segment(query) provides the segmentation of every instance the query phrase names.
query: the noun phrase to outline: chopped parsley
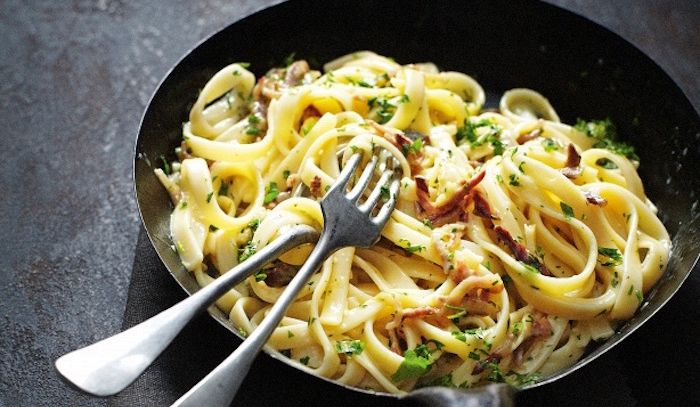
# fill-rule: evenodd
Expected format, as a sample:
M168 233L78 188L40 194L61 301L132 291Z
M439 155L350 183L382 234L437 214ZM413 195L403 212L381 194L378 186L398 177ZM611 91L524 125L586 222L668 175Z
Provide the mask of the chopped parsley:
M619 167L611 160L607 158L601 158L597 160L596 161L596 165L606 169L618 169Z
M523 321L518 321L513 324L513 326L512 331L513 335L518 336L522 330L523 323L521 322Z
M264 199L264 204L268 204L275 200L279 194L279 190L277 184L274 182L270 182L269 186L266 189L266 193Z
M451 304L445 304L445 308L455 311L457 311L455 313L447 316L448 319L455 320L467 315L466 309L462 307L450 305Z
M509 184L513 186L518 186L520 185L518 177L516 174L510 174L509 177Z
M159 158L162 163L162 168L163 172L167 175L170 175L172 172L171 167L167 160L165 159L164 155L160 154Z
M399 243L401 243L403 248L410 253L421 252L419 251L425 250L425 246L419 245L412 245L411 242L405 239L399 239Z
M424 218L422 221L423 224L427 227L431 229L433 229L433 225L431 220L428 218Z
M365 347L365 343L360 340L342 340L336 342L335 346L336 352L340 354L344 354L347 356L351 356L360 355L363 351Z
M254 232L255 232L260 224L260 219L253 219L255 220L251 220L248 224L248 227Z
M410 102L410 99L408 95L406 94L404 94L399 98L398 103L406 103Z
M424 144L422 137L419 137L411 143L402 145L402 149L405 156L406 156L410 153L418 153L423 148Z
M622 255L618 249L614 248L610 248L600 247L598 250L599 258L598 260L601 265L605 267L616 266L622 263Z
M573 218L575 217L573 208L564 202L560 200L560 207L562 211L562 212L567 219Z
M383 200L388 201L391 197L390 191L388 186L386 185L384 185L380 187L380 193Z
M597 140L593 145L594 148L602 148L607 149L615 153L626 157L632 160L640 160L635 152L633 147L626 143L617 141L617 134L616 127L609 118L602 120L594 120L587 122L579 118L574 127L589 137L595 138Z
M218 195L228 195L228 192L229 184L225 182L222 182L219 188Z
M306 356L299 359L299 360L303 365L307 366L309 362L310 358L309 356Z
M284 170L282 174L284 179L286 180L291 174L289 170Z
M352 85L357 86L369 88L372 88L373 86L365 81L363 80L357 80L351 77L346 77L346 78Z
M639 289L635 289L634 292L636 297L640 305L643 301L643 296L640 290Z
M543 147L544 145L544 150L547 152L557 151L561 149L558 143L554 140L550 138L545 138L542 142Z
M420 377L429 371L432 366L431 354L436 350L440 349L443 345L436 341L428 341L436 346L435 350L429 349L428 344L420 344L414 349L408 349L404 354L404 359L396 372L392 376L392 381L397 382L412 378Z
M206 198L206 202L209 203L210 203L212 197L214 192L212 191L208 193Z
M260 129L256 126L260 121L259 117L254 114L252 114L248 116L248 123L245 128L245 133L249 135L257 135L260 133Z
M182 200L179 206L180 209L184 209L187 208L188 203L186 202L188 201Z
M388 99L384 97L374 97L369 99L367 103L370 108L377 108L376 113L378 117L378 123L383 124L387 123L393 116L396 110L396 106L388 101Z
M256 282L264 281L267 277L267 275L264 270L261 270L256 273L255 274L255 278Z
M502 155L505 147L501 140L500 140L501 128L487 118L476 122L465 120L463 126L458 128L456 136L456 140L458 144L465 142L469 143L471 148L475 148L489 142L494 151L494 155Z
M477 353L473 352L469 352L468 358L478 361L480 360L480 355Z
M256 253L256 245L251 239L241 250L239 247L238 254L238 258L239 262L243 262L244 261Z

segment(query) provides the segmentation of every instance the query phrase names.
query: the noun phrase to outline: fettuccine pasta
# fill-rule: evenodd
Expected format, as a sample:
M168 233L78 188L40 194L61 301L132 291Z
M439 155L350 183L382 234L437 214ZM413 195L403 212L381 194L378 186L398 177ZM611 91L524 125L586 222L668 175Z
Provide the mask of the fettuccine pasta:
M328 63L322 72L311 70L304 60L271 71L257 81L244 62L224 67L207 82L193 105L174 163L164 159L156 173L176 204L169 223L173 244L183 263L202 287L237 265L294 225L305 224L321 230L324 221L318 203L351 155L360 151L366 161L378 149L392 155L402 174L398 204L377 245L369 249L344 248L332 255L306 285L267 344L295 361L299 367L348 385L399 394L426 385L469 387L492 381L525 385L577 362L592 341L604 340L613 334L617 323L631 317L667 266L671 245L669 236L646 195L636 169L639 160L629 146L614 140L614 127L607 121L563 124L546 98L530 89L512 89L503 95L498 109L484 109L484 91L473 78L458 72L441 72L431 63L404 65L370 52L358 52ZM225 294L217 303L244 335L255 329L309 253L309 247L299 247L282 256Z

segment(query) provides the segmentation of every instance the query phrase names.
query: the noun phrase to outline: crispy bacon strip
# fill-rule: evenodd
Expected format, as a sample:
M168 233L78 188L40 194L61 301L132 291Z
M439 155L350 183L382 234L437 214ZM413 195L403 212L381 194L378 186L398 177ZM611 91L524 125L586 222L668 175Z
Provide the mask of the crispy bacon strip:
M567 159L565 167L561 169L562 174L568 178L572 179L576 178L581 175L582 171L580 164L581 157L572 143L568 145L567 155Z
M426 316L439 314L440 309L433 307L427 306L422 307L412 308L402 310L402 319L409 318L422 318Z
M485 175L483 170L467 182L464 182L449 200L438 206L430 201L429 192L429 188L426 180L421 176L415 176L417 199L417 203L435 226L440 226L457 220L466 213L464 210L468 196L473 189L482 181Z
M290 64L286 69L285 79L284 81L287 86L295 86L299 84L303 78L305 74L309 72L310 68L306 60L298 60Z
M585 190L584 195L588 203L598 206L604 206L607 204L607 200L603 198L599 195L590 191L586 191Z
M366 120L379 134L404 153L413 142L409 135L413 135L417 138L422 137L425 144L429 143L429 137L414 131L407 131L408 136L387 126L382 125L372 120ZM422 152L414 152L410 151L406 157L413 175L420 173L422 169L420 162L422 158Z
M542 274L548 276L553 276L546 266L538 260L535 256L531 254L525 246L517 242L507 230L500 226L496 226L494 229L498 237L511 251L516 259L517 260L535 268Z
M293 266L278 260L273 262L271 267L263 269L263 271L266 275L265 282L269 287L283 287L289 284L289 283L296 274L298 270L298 267Z
M519 144L523 144L540 136L542 132L542 129L538 128L528 132L530 133L521 134L516 140Z
M321 180L319 176L314 176L311 183L310 184L310 190L311 194L315 197L320 197L322 196L321 187Z
M478 216L484 218L492 220L499 219L492 212L489 204L483 196L478 190L474 190L472 194L472 199L474 203L474 208L473 213Z
M532 327L531 332L532 336L550 336L553 331L551 325L545 314L537 313L537 319L532 323Z

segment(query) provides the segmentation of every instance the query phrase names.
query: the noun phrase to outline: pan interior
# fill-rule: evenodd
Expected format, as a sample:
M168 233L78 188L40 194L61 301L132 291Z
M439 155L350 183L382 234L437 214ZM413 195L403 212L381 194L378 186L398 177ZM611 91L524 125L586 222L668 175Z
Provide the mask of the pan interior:
M674 248L667 272L634 317L621 326L614 336L593 350L571 368L539 382L535 386L555 380L584 365L616 344L650 317L675 293L694 266L700 250L700 212L698 205L700 162L700 119L681 91L655 63L620 37L585 19L547 4L526 2L482 2L469 7L458 1L447 1L439 7L420 1L347 2L316 1L284 3L238 21L204 41L181 60L161 83L143 117L136 145L134 173L138 206L147 232L162 261L186 292L192 293L199 289L192 276L182 267L169 239L169 218L172 208L169 197L154 175L152 166L160 155L173 158L173 150L181 142L181 127L199 90L216 71L231 62L248 61L256 75L261 75L292 53L307 60L318 70L323 62L354 51L365 49L395 58L400 63L432 61L441 69L465 72L479 81L487 92L487 105L494 105L504 90L519 87L533 88L546 96L556 108L563 122L572 123L579 117L589 119L612 118L622 139L634 145L641 160L640 172L648 197L659 207L659 215L673 238ZM212 307L211 313L220 323L235 332L226 315Z

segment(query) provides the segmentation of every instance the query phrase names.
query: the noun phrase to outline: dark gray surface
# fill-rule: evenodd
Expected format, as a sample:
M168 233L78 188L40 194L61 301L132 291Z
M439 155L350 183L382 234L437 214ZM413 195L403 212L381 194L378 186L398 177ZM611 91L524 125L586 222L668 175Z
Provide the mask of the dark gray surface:
M173 2L158 1L138 3L104 1L41 2L0 1L0 122L7 131L0 144L4 152L0 180L0 231L0 274L0 406L28 405L104 406L107 401L86 397L66 387L53 372L52 361L63 353L120 330L140 227L131 184L132 148L140 116L159 80L182 54L210 33L270 2L181 1ZM668 72L698 109L700 102L700 1L567 1L552 1L605 25L639 47ZM698 287L697 269L668 307L681 302L700 306L695 298ZM638 378L623 380L627 392L644 388L652 392L664 392L663 379L645 381ZM633 350L622 345L619 353L603 362L613 366L633 360ZM620 394L611 404L627 404L644 395ZM696 366L700 359L693 351L685 364L698 376ZM645 327L633 336L654 334ZM657 318L674 317L663 310ZM660 373L671 368L660 365Z

